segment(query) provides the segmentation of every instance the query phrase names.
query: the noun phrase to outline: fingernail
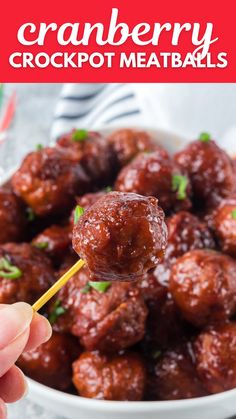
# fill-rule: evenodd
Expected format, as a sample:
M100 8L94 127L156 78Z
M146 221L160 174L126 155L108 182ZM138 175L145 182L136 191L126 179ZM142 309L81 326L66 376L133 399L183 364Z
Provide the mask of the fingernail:
M7 408L4 402L0 399L0 418L2 419L6 419L7 417Z
M29 304L20 302L7 306L0 311L0 349L2 349L10 343L25 331L29 326L31 322L33 314L32 308Z
M25 390L23 395L22 398L24 398L28 395L29 391L29 388L28 383L26 377L25 379Z
M44 316L40 315L39 314L41 322L41 327L43 327L44 342L48 341L51 338L52 334L52 328L49 322Z
M29 389L27 379L24 373L23 372L18 366L14 365L14 368L16 368L22 376L22 377L24 384L24 391L21 397L20 397L21 399L27 396L29 391Z

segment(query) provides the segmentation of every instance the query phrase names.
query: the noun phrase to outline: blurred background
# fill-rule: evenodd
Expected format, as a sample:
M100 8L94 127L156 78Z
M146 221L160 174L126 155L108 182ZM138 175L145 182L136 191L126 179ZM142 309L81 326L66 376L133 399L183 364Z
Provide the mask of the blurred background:
M26 152L34 150L38 143L44 145L57 138L61 134L73 128L88 128L93 129L102 125L111 126L136 126L141 125L168 131L188 140L196 138L203 131L210 132L215 139L228 151L236 150L236 84L126 84L122 83L102 84L39 84L0 84L0 179L7 170L19 164Z
M5 84L0 86L0 180L4 172L10 167L14 167L30 149L34 149L34 146L39 143L45 144L49 140L50 130L52 125L55 106L58 100L62 85L58 84Z

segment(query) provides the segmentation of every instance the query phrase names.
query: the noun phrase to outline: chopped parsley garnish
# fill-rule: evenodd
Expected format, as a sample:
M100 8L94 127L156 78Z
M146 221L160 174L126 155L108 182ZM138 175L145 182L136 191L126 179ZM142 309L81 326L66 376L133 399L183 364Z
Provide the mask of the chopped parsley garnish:
M112 191L112 187L111 186L107 186L105 189L105 192L108 193Z
M101 293L107 292L105 291L111 286L111 282L107 281L103 282L97 282L89 281L89 283L90 287L91 287L97 291Z
M36 151L41 151L43 149L43 145L41 144L37 144L36 147Z
M12 265L8 259L4 257L3 256L0 260L0 277L12 280L20 278L23 274L21 270L16 266Z
M82 294L86 294L90 291L91 287L90 288L89 281L81 291Z
M82 294L87 294L91 289L92 288L101 293L102 293L106 292L111 285L111 282L108 281L100 282L89 281L81 291Z
M160 357L162 354L161 350L154 350L152 353L152 357L153 359L157 359L160 358Z
M233 219L236 219L236 208L232 210L231 215Z
M31 209L33 208L28 207L26 211L27 216L27 220L30 222L34 221L36 217L36 216L33 210Z
M172 180L172 190L176 192L177 192L177 199L182 200L184 200L186 197L186 189L188 184L188 180L186 176L180 175L173 175Z
M209 142L211 139L211 135L209 133L205 132L201 133L199 136L199 140L203 142Z
M58 319L58 318L66 312L66 310L61 304L60 300L57 300L54 304L52 312L49 314L49 318L48 319L51 325L53 325Z
M77 129L73 132L72 136L72 140L75 142L80 142L85 141L88 135L88 131L84 129Z
M37 247L39 249L44 249L48 248L49 243L47 242L36 242L32 244L35 246L33 247Z
M77 223L79 219L84 213L84 208L80 207L82 206L77 205L75 209L74 216L74 224L78 224Z

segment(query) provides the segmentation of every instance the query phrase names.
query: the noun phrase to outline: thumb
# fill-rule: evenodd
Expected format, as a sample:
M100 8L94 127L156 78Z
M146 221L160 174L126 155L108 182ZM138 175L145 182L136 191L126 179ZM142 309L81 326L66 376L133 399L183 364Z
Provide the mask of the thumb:
M30 325L33 315L33 311L32 307L28 304L21 302L10 305L5 305L0 311L0 350L8 345L25 331Z

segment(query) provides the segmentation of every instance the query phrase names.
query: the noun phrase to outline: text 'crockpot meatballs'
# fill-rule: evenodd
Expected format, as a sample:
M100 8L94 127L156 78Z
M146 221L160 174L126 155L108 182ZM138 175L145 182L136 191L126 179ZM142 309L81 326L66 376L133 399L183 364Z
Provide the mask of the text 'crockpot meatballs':
M217 393L232 389L236 387L236 322L215 326L203 332L196 338L194 351L196 359L196 366L199 377L207 390L211 393Z
M85 267L74 275L60 291L57 298L65 313L59 317L53 325L53 328L58 331L68 332L80 338L81 344L88 350L100 350L104 352L113 352L124 349L133 345L143 338L145 331L145 323L147 315L147 309L140 292L135 283L126 282L102 283L102 288L99 288L100 283L90 281L88 269ZM54 309L54 302L49 311L52 313Z
M61 334L54 332L50 340L31 351L22 353L16 364L23 370L26 375L43 384L62 391L68 390L72 383L72 363L79 355L81 351L78 341L74 338L68 335Z
M110 192L100 199L82 215L74 226L73 235L73 248L86 262L92 277L96 280L114 280L125 281L137 279L151 268L157 265L162 258L167 244L167 228L164 221L164 214L162 210L158 205L158 200L153 197L145 197L136 194L128 193Z
M220 247L223 252L228 254L236 258L236 194L232 197L227 198L222 200L218 207L215 209L210 217L210 224L212 228Z
M131 192L147 196L154 196L158 198L159 204L164 211L169 211L176 204L179 208L187 209L191 207L191 203L188 197L190 190L190 185L186 176L182 176L178 169L175 166L166 152L161 149L150 153L140 153L126 166L121 170L116 180L114 189L121 192ZM182 190L179 189L181 180L182 182Z
M218 147L216 143L209 138L211 137L205 134L204 136L200 136L200 139L189 144L186 148L175 155L175 161L182 169L186 171L190 179L192 185L195 205L201 208L204 203L204 207L213 207L218 204L221 199L227 196L236 190L236 172L233 166L233 162L223 149Z
M109 143L111 144L114 151L117 157L120 167L122 167L129 163L139 152L159 150L162 150L163 156L167 156L167 152L159 146L147 132L133 129L121 129L112 133L108 138Z
M212 250L194 250L189 252L178 258L172 268L170 279L170 290L173 298L185 318L191 323L196 326L204 326L209 323L219 320L225 320L231 317L236 311L236 261L228 256Z
M26 220L23 207L20 201L13 192L5 188L0 188L0 243L17 242L22 239L25 227L26 227Z
M94 352L85 352L73 364L73 382L81 397L85 397L103 400L130 401L138 401L142 400L144 392L146 375L144 365L142 360L136 353L128 352L121 355L108 356Z
M27 243L14 244L9 244L1 245L0 250L0 304L11 304L19 301L23 301L31 304L45 292L54 282L54 273L49 259L43 252Z
M64 154L55 148L48 147L41 150L33 152L27 155L18 171L14 175L12 179L12 185L15 193L21 197L33 210L38 216L45 216L53 214L63 214L69 211L73 205L76 194L80 195L87 191L89 183L89 179L80 165L70 159Z

